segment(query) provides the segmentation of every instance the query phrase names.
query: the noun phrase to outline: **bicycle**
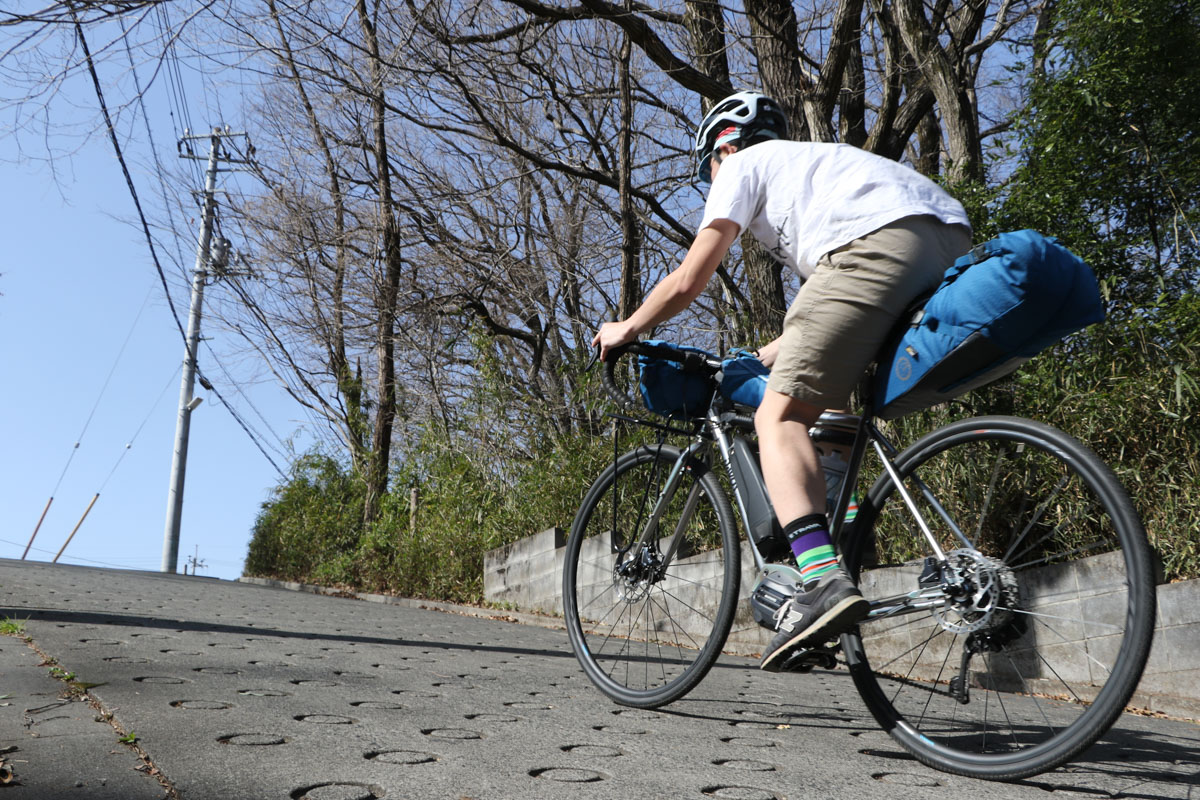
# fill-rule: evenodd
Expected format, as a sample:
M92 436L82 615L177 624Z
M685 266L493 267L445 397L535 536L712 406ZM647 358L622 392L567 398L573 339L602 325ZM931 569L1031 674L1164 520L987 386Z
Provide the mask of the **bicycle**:
M1133 505L1112 472L1083 444L1048 425L1018 417L990 416L951 422L898 451L875 423L868 400L860 417L826 413L812 430L819 449L849 451L844 478L831 493L831 531L844 564L872 606L868 618L836 643L818 643L789 657L784 670L831 669L839 653L873 718L919 761L940 770L991 780L1015 780L1055 768L1075 757L1107 731L1129 702L1148 657L1155 616L1155 583L1151 550ZM785 553L756 462L750 412L717 392L722 360L669 345L634 343L611 353L603 374L608 393L624 408L636 404L614 382L614 365L626 353L671 360L706 383L712 395L680 420L665 424L616 415L660 431L657 443L638 446L619 456L591 485L572 524L563 567L564 610L572 648L592 683L618 704L654 709L682 698L698 684L721 653L739 605L743 571L755 581L748 602L755 621L766 626L800 579L794 567L773 560ZM847 522L867 449L883 467ZM720 478L723 471L738 508L737 517ZM686 447L666 443L673 434L687 437ZM744 564L738 520L747 534Z

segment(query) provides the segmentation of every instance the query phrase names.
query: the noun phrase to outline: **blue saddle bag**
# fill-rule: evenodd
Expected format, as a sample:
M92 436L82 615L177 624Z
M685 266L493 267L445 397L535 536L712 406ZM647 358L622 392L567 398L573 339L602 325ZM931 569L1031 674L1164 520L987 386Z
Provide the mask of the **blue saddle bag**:
M1052 238L1030 230L1003 233L961 257L946 272L943 282L881 352L872 385L876 417L891 419L941 403L1011 373L1030 358L1071 333L1104 319L1104 309L1095 275L1083 261Z

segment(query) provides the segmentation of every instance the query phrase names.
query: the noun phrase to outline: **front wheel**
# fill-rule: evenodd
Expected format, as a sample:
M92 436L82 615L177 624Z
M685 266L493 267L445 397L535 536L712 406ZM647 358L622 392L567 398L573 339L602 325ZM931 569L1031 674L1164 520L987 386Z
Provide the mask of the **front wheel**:
M1155 619L1155 588L1150 548L1138 517L1118 480L1090 449L1054 428L1022 418L988 417L956 422L926 435L895 458L894 465L947 558L939 563L886 472L873 486L845 543L845 561L872 605L871 617L842 641L855 685L878 722L917 759L940 770L994 780L1015 780L1057 767L1080 753L1107 731L1132 696L1148 656Z
M720 653L736 610L740 577L738 536L734 514L716 476L695 457L680 461L681 450L668 445L639 447L624 454L590 488L572 525L564 562L563 594L566 623L575 654L591 681L617 703L644 708L658 707L683 697L705 676ZM680 466L678 485L665 502L659 502L675 467ZM652 523L656 506L661 505L658 522Z

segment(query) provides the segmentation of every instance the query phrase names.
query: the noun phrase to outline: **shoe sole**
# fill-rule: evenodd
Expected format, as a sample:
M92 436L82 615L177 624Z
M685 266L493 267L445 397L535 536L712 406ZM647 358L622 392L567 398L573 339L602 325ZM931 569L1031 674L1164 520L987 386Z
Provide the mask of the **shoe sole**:
M760 669L767 671L778 671L779 665L783 663L784 657L798 646L810 640L817 644L822 644L831 634L827 631L840 628L839 633L865 619L870 609L869 601L860 596L852 596L844 599L820 617L814 623L798 633L785 644L760 663Z

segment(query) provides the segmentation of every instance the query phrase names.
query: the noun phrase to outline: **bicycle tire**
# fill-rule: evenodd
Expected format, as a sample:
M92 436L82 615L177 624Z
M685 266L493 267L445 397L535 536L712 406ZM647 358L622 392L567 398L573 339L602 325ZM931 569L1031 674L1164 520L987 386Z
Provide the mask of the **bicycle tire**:
M919 476L960 523L966 539L982 556L971 555L959 540L953 558L983 600L865 621L841 642L856 687L878 723L918 760L942 771L990 780L1017 780L1055 768L1077 756L1107 732L1130 700L1148 657L1155 621L1155 584L1152 554L1143 527L1122 485L1095 453L1071 437L1047 425L1014 417L982 417L953 423L925 435L893 460L899 475L916 499L940 544L950 553L952 534L920 492ZM872 487L846 540L845 561L869 600L921 589L920 571L931 584L927 562L879 552L896 544L883 538L900 534L906 516L918 542L928 548L886 471ZM899 568L875 565L889 560L907 562ZM953 488L939 492L934 484Z
M617 704L653 709L683 697L699 683L719 656L736 611L740 581L738 531L731 505L716 476L700 460L688 460L679 486L660 523L658 536L639 552L626 549L649 516L665 480L682 451L671 445L638 447L624 454L592 484L575 518L566 547L563 577L564 614L573 651L591 681ZM682 546L671 562L656 564L687 508L689 497L694 501L683 526Z

